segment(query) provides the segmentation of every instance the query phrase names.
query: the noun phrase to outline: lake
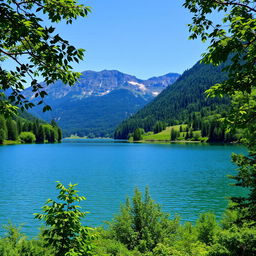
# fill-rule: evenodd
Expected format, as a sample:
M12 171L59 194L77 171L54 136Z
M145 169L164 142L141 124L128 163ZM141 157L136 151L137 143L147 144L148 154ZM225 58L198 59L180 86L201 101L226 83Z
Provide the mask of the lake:
M180 215L183 221L194 221L201 212L210 211L216 213L219 218L222 214L227 204L226 197L238 193L237 188L227 185L232 182L225 175L234 173L235 167L230 161L232 152L245 152L245 148L239 145L178 144L149 144L114 142L110 140L65 140L60 144L39 144L0 146L0 225L7 224L9 219L16 224L23 224L23 231L30 236L37 235L40 222L31 215L40 211L46 199L51 198L55 199L57 194L55 181L60 181L64 184L77 183L80 194L86 196L87 200L81 204L84 210L90 212L84 220L84 224L91 226L98 226L109 220L118 212L120 203L125 201L126 196L132 196L135 186L142 190L149 185L151 197L161 205L163 210L170 213L172 217L176 214Z

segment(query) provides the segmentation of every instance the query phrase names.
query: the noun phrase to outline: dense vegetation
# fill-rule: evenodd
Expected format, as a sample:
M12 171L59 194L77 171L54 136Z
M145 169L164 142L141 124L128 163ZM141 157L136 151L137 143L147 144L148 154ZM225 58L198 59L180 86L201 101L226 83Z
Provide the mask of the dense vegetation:
M63 0L53 1L46 1L42 0L36 1L21 1L10 0L6 1L0 1L0 8L1 12L0 21L1 30L0 41L0 62L2 63L0 67L0 112L6 116L17 113L18 109L24 110L35 106L31 99L24 97L23 93L25 86L29 83L34 93L34 97L40 99L37 104L44 105L43 110L46 111L52 108L44 102L44 98L47 94L45 90L38 81L38 76L47 85L51 84L58 80L62 81L66 84L73 85L77 80L81 73L72 71L73 67L71 65L72 62L78 62L83 59L83 49L77 49L58 34L52 24L64 21L68 24L72 23L74 19L87 16L90 8L83 5L74 0L68 1ZM11 70L6 67L6 59L11 66Z
M223 66L214 67L213 65L208 65L197 63L194 67L184 72L182 76L172 85L168 86L165 90L150 103L130 118L126 120L118 126L115 132L115 138L120 139L127 139L131 133L133 133L136 128L143 128L145 132L154 131L156 126L159 121L167 123L165 125L189 124L192 130L196 130L200 129L204 130L207 135L212 132L210 130L217 130L220 126L217 118L225 115L229 107L229 98L206 98L205 91L215 84L224 80L228 76L222 70ZM221 139L216 137L218 142Z
M227 142L225 143L234 142L238 142L242 140L243 135L238 128L234 132L227 131L225 126L221 120L222 119L220 114L210 115L202 118L199 111L193 114L189 124L175 125L166 127L165 123L158 121L154 127L154 131L145 132L143 128L136 128L134 132L128 135L129 137L129 141L162 141L166 142L175 141L189 141L212 142Z
M60 142L62 138L62 131L54 120L49 124L45 123L40 120L35 118L30 115L24 112L19 116L14 117L16 118L6 118L0 114L0 144L21 143L39 143L50 142L48 143ZM24 117L29 119L22 118Z
M43 207L43 213L34 214L36 218L44 221L46 225L42 230L38 238L30 240L25 237L17 228L12 225L7 226L7 232L0 240L0 255L11 256L85 256L93 255L98 256L210 256L252 256L256 254L256 232L255 221L249 220L240 221L241 214L245 213L247 209L239 210L234 210L231 204L224 214L222 219L218 222L214 214L210 213L202 213L195 223L182 223L178 216L171 216L167 213L162 212L160 207L150 196L148 188L146 188L144 196L137 188L132 199L127 198L126 203L121 206L120 211L109 224L107 229L99 228L89 228L81 224L81 219L86 213L81 211L75 203L86 199L78 195L75 185L70 185L66 188L59 181L56 188L60 191L58 196L59 202L49 199Z

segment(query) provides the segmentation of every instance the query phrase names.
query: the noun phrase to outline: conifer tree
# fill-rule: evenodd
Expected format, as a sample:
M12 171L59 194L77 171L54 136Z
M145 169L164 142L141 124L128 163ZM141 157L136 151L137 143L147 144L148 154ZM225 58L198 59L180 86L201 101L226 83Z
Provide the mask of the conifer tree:
M48 142L52 143L56 142L55 133L53 129L50 129L50 135L48 139Z
M17 129L19 135L22 131L22 123L19 117L16 122L17 124Z
M0 116L0 128L2 131L2 138L3 140L7 138L7 129L6 122L5 118L1 115Z
M17 140L18 136L17 126L15 121L11 119L7 119L6 123L8 135L7 136L8 140L13 140L13 141Z
M138 141L142 139L142 136L140 128L136 128L133 134L133 139L134 141Z
M62 138L62 132L61 128L58 127L58 142L61 142Z
M42 125L39 125L38 130L36 135L35 133L36 137L36 142L39 143L44 143L45 137L45 135L44 130Z
M0 144L4 144L3 143L6 137L6 133L4 129L2 128L0 128Z

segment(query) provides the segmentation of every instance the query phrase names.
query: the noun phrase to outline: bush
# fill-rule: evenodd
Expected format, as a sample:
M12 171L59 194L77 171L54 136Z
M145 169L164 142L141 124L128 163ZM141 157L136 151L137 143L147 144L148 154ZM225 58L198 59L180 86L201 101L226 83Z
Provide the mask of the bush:
M25 236L20 232L20 228L15 227L15 226L11 224L5 227L6 231L7 231L5 237L3 237L0 241L0 255L7 256L53 256L53 252L50 247L46 248L45 248L43 243L39 240L27 240Z
M67 188L58 181L56 187L59 191L59 194L57 198L61 201L59 202L49 199L48 199L46 203L42 208L44 213L43 214L37 213L35 214L35 218L45 221L47 228L43 230L42 235L43 241L45 242L46 246L54 248L55 256L84 256L91 255L92 245L92 241L96 235L91 234L92 229L86 227L81 224L81 220L87 213L80 211L79 206L74 203L79 202L85 200L85 197L78 195L78 191L74 189L76 185L69 184Z
M218 237L216 243L211 247L210 256L242 256L240 255L247 256L251 256L256 255L256 228L254 227L238 227L234 226L228 230L222 230L222 231L218 233Z
M196 228L198 235L198 240L208 245L211 245L213 242L215 238L215 236L218 230L218 226L217 224L215 215L211 213L204 213L203 215L202 213L196 223Z
M20 139L22 143L33 143L37 140L36 139L35 135L31 132L21 132L20 136L19 134L19 139Z
M124 245L118 241L111 239L107 239L101 238L96 241L93 255L106 256L142 256L142 254L137 251L131 251L126 248L125 245Z
M164 238L169 236L176 232L179 225L179 219L169 220L169 215L161 211L160 206L153 201L150 196L148 189L145 190L144 201L141 192L136 189L131 204L129 198L127 199L126 204L121 206L121 211L120 215L116 216L110 225L110 231L115 239L121 242L126 245L130 249L138 249L141 253L152 251L158 243L162 242Z

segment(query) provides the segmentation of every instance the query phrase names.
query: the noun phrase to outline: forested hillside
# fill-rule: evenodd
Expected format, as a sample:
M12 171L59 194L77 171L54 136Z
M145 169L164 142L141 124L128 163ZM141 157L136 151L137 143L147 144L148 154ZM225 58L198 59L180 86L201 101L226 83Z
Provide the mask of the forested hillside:
M127 139L130 133L134 132L135 128L142 128L146 131L153 131L157 121L162 121L166 123L166 125L172 125L186 123L191 123L195 119L200 120L206 116L213 120L217 119L212 117L217 114L224 114L228 107L230 101L226 98L207 98L204 91L208 89L213 85L224 80L226 78L226 74L221 71L223 66L216 67L211 65L197 63L190 69L184 72L180 78L172 85L169 86L150 103L143 108L130 118L121 123L117 128L115 132L115 138L120 139Z
M0 114L0 144L7 144L30 143L35 143L33 142L39 143L50 142L48 143L60 142L62 138L62 131L54 120L49 124L37 118L26 112L19 112L18 116L6 118Z

